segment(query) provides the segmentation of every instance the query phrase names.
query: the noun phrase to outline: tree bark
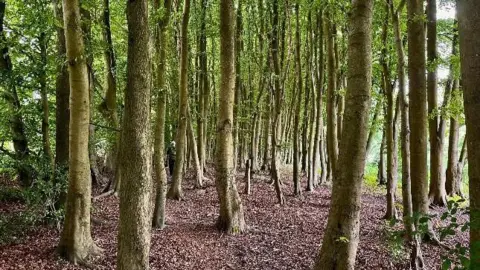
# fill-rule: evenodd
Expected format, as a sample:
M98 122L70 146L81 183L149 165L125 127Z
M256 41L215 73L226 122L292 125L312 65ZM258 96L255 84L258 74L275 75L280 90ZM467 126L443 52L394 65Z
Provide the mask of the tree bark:
M157 63L156 72L156 80L154 85L158 92L157 109L157 116L155 126L154 159L154 164L155 174L157 182L157 186L153 219L153 227L161 229L165 228L165 211L167 182L167 178L164 160L165 162L165 126L166 102L167 90L165 86L166 52L168 33L168 24L170 20L170 16L172 9L172 0L164 0L163 5L161 0L156 0L154 3L154 9L158 11L160 9L165 10L164 15L156 20L156 35L155 39L156 55L155 62Z
M180 74L179 93L180 91L179 100L179 110L178 125L176 137L176 161L174 171L172 178L172 184L169 189L167 195L168 198L176 200L181 200L183 196L182 186L183 168L185 159L184 157L184 153L186 146L186 139L185 141L187 127L188 99L188 27L190 8L190 0L185 0L184 5L182 22L181 26L180 59Z
M479 59L480 53L480 39L478 35L480 28L480 12L478 8L478 1L472 0L463 0L457 2L457 11L459 23L459 33L462 85L464 96L464 103L466 122L468 150L469 173L470 215L470 269L476 269L480 268L480 250L479 246L480 238L480 141L477 139L480 138L480 98L480 63Z
M296 195L301 195L301 186L299 173L299 158L300 154L299 143L300 137L295 135L299 133L300 115L302 94L303 89L302 82L301 55L300 49L301 51L300 29L299 12L300 12L298 2L295 6L296 14L296 26L295 41L296 45L295 50L295 67L297 86L297 90L294 98L295 102L294 126L293 147L293 171L294 193ZM306 122L306 119L303 120Z
M334 43L334 38L335 34L333 30L332 26L330 22L331 18L331 15L327 13L325 20L326 50L327 48L327 136L326 140L327 142L327 146L328 158L331 170L333 174L332 178L335 178L336 169L336 165L338 157L338 153L337 126L337 119L335 103L336 95L336 73L335 66Z
M57 67L55 89L56 87L56 128L55 139L56 143L55 154L55 162L57 170L61 169L66 171L66 167L68 166L69 154L69 130L70 110L69 105L70 91L68 69L67 65L65 63L66 56L65 34L63 26L63 17L62 2L59 0L53 0L55 15L56 19L60 22L62 26L56 26L57 38L57 56L59 59Z
M428 190L427 167L427 110L426 106L427 102L425 72L426 72L425 53L425 36L424 22L420 19L424 13L423 1L419 0L407 0L408 14L408 60L409 91L410 103L409 109L410 135L410 164L411 168L412 196L413 214L419 217L428 214ZM417 217L416 223L419 222Z
M438 105L437 82L437 20L436 18L437 0L427 0L427 52L428 68L427 81L428 103L429 127L430 155L430 177L429 200L432 205L445 206L446 204L445 178L442 161L443 157L443 152L444 130L442 130L442 125L439 114L437 113ZM447 98L447 93L444 97Z
M125 109L123 118L122 139L128 144L123 144L120 164L121 168L120 209L118 240L117 269L133 270L140 269L149 269L150 236L152 216L151 199L153 184L151 176L151 151L150 128L150 98L151 76L151 64L149 46L148 0L141 0L127 3L128 38L129 42L127 58L127 86L125 92Z
M370 102L370 94L372 75L372 54L371 50L372 42L372 30L373 0L359 0L353 2L349 22L347 86L346 101L346 108L344 118L345 123L340 148L340 152L335 182L333 180L332 201L326 229L320 253L313 269L354 269L356 255L359 239L361 192L366 155L366 148Z
M233 125L233 115L235 88L235 57L234 50L235 46L234 35L234 19L235 15L232 1L226 0L220 0L220 40L221 44L220 53L220 61L221 73L219 99L219 104L217 130L216 176L216 185L220 203L220 214L217 221L217 226L219 230L234 234L242 233L246 228L241 200L236 187L235 178L234 152L232 131Z
M273 94L274 105L273 114L271 143L272 147L271 154L271 174L277 196L277 201L282 206L285 202L281 185L281 181L279 175L278 153L280 149L280 140L281 117L283 94L283 89L280 82L280 65L278 57L279 48L278 39L278 30L279 26L278 19L278 0L273 0L272 7L273 14L272 15L272 25L273 29L271 33L271 50L273 65L273 70L275 75L273 85L274 89Z
M70 96L70 134L69 147L70 151L69 168L69 184L66 202L65 221L58 248L60 255L75 264L85 264L90 256L98 254L100 250L93 241L91 234L90 214L91 202L91 181L89 157L89 121L90 117L89 76L85 55L85 49L81 25L80 4L78 0L63 0L63 7L67 60L69 72Z

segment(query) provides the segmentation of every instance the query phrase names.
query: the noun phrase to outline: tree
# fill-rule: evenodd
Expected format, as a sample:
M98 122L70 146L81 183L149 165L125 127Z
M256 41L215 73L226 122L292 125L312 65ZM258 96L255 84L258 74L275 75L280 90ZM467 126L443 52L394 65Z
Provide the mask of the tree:
M295 5L296 14L296 18L295 47L295 69L297 76L296 78L297 82L297 92L294 98L295 102L294 129L294 134L299 134L300 113L303 87L302 89L302 74L301 61L300 26L299 13L300 11L298 2ZM296 195L301 195L301 188L299 172L299 158L300 154L299 143L300 137L293 135L293 171L294 193ZM306 119L303 120L306 122Z
M149 269L150 234L152 217L151 204L152 181L151 174L150 113L150 79L151 67L149 47L148 0L141 1L128 1L127 6L128 38L129 42L127 60L127 85L125 93L125 111L123 119L122 139L128 143L121 146L122 151L120 164L121 168L120 207L120 222L118 236L118 246L117 269Z
M76 264L84 264L90 256L99 254L100 250L93 241L91 234L90 214L91 202L91 182L88 145L89 139L89 125L90 113L89 82L84 43L81 25L80 4L78 0L63 0L64 23L67 59L69 73L70 95L70 120L69 131L70 135L69 146L70 151L69 168L69 184L66 202L65 217L63 229L58 247L59 252L61 256Z
M436 16L437 8L437 0L427 0L427 48L428 68L427 81L428 103L429 124L430 156L430 177L429 200L433 205L446 206L445 178L442 161L443 155L443 145L445 129L445 124L436 111L438 110L437 77L437 20ZM445 98L447 98L448 93L446 93Z
M60 25L56 27L57 35L57 57L59 58L57 68L56 81L55 85L56 89L56 127L55 140L56 144L55 153L55 163L57 167L63 167L68 165L69 149L69 124L70 116L69 101L70 91L68 69L67 65L64 64L66 51L63 17L62 2L59 0L53 0L56 19Z
M336 178L333 182L332 201L327 226L319 256L317 258L314 269L354 269L356 253L359 240L360 210L361 204L360 199L366 155L366 147L368 128L368 120L370 105L370 95L372 71L372 54L371 50L372 40L372 30L373 0L368 0L353 1L349 22L349 32L346 107L344 118L343 135L340 145L340 152L336 174Z
M428 192L427 169L427 110L426 106L427 102L425 72L425 50L419 48L425 48L425 33L423 17L424 12L423 1L419 0L407 0L408 18L408 66L409 88L410 104L409 108L410 140L410 164L412 188L411 186L412 197L413 215L424 215L428 214Z
M462 0L457 2L457 6L459 26L459 36L462 84L464 95L464 102L466 122L467 142L469 169L470 215L470 269L478 269L480 266L480 183L480 141L477 139L480 138L480 99L478 98L480 94L480 61L477 60L480 53L480 39L478 35L480 28L480 12L478 8L478 2L473 0Z
M220 202L220 214L217 221L217 229L233 234L242 233L246 228L241 200L236 187L235 178L234 152L232 128L233 128L233 106L235 91L235 80L234 32L234 19L235 15L233 7L233 1L227 0L220 0L220 63L221 71L218 114L217 133L216 174L216 186Z
M183 15L180 36L181 34L180 49L180 63L179 108L178 127L175 140L176 142L176 161L174 171L172 178L173 183L168 191L167 196L169 198L177 200L181 200L183 196L182 187L182 183L184 160L184 153L186 146L185 136L186 137L188 115L188 35L188 27L190 8L190 0L185 0L184 3Z
M156 79L154 83L155 87L158 92L157 110L156 111L157 115L155 127L154 150L154 165L155 175L157 179L157 186L154 213L153 216L153 226L162 229L165 225L165 204L167 184L167 178L164 161L165 145L165 125L166 103L165 71L166 65L166 49L168 34L169 33L168 28L172 6L172 0L165 0L163 6L161 4L161 0L156 0L154 3L154 9L158 11L162 9L166 9L163 17L157 19L156 35L155 36L156 55L155 62L157 63L156 72Z
M30 150L29 148L25 130L25 126L22 115L22 108L18 94L11 60L4 30L4 21L6 6L6 1L0 1L0 40L1 44L0 71L0 75L2 80L5 84L7 91L2 93L2 97L7 103L11 112L12 112L9 121L13 144L15 152L13 156L17 162L16 169L19 176L19 181L22 186L26 187L30 185L32 181L32 172L30 167L27 163L30 156ZM2 144L2 152L6 152L5 151Z

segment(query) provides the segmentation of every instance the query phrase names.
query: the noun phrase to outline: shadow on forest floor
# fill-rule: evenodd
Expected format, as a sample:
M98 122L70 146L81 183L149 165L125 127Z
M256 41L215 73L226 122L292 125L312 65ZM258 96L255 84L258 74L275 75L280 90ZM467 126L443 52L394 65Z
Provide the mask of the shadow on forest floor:
M218 211L217 196L212 177L206 188L201 191L192 189L193 181L189 176L184 185L185 201L167 201L167 227L163 230L152 230L151 269L296 269L310 269L319 250L328 213L330 191L329 187L321 187L312 192L303 192L302 199L287 195L286 206L277 206L274 187L259 179L257 174L253 180L252 195L241 194L248 226L248 232L239 236L230 236L217 232L214 226ZM385 196L370 193L366 190L362 196L360 242L357 255L356 269L406 269L407 260L402 258L402 254L393 252L388 244L385 221L381 219L385 210ZM0 269L80 269L58 258L54 251L59 238L59 232L53 227L39 226L19 243L0 246ZM118 199L112 196L101 199L94 203L93 215L105 222L92 225L93 236L97 244L105 250L104 255L95 262L96 269L114 269L116 261L118 215ZM439 247L433 246L423 247L426 269L437 269L441 264ZM458 234L454 239L447 239L447 244L452 245L458 241L465 243L468 239L468 232ZM293 193L291 178L284 178L284 192L289 195ZM238 190L243 192L243 173L239 173L237 178ZM435 227L443 225L437 220L433 222Z

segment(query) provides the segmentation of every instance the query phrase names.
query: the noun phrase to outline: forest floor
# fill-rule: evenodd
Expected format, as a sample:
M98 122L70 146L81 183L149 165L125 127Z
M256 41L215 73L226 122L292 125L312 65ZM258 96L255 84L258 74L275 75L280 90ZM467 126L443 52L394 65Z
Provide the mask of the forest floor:
M267 183L268 178L264 175L254 175L252 195L241 194L243 202L248 231L240 236L230 236L217 232L214 226L218 211L218 201L211 171L207 176L212 180L208 181L205 189L197 190L193 189L193 180L184 180L184 201L167 201L167 227L163 230L153 230L150 257L150 269L310 269L319 250L326 224L331 194L330 187L321 187L312 192L303 192L303 198L293 197L290 177L283 180L287 203L284 207L277 204L273 186ZM401 243L392 239L394 229L382 217L385 212L385 198L380 189L365 188L362 197L360 240L355 269L408 269L408 253L401 248ZM57 256L55 249L59 239L59 229L53 226L42 225L36 227L23 238L15 243L0 246L0 269L81 269L62 260ZM94 202L93 216L103 222L92 224L93 238L100 247L104 249L104 255L95 261L95 269L114 269L116 262L118 218L118 199L111 195ZM426 269L439 269L442 262L441 255L447 253L446 249L428 244L422 247ZM468 243L468 232L457 232L455 237L447 238L444 243L450 246L460 243L464 245ZM0 206L0 216L17 211L22 211L23 207L13 204ZM445 225L437 216L433 223L436 230ZM237 180L239 191L243 191L243 176L239 174ZM458 215L458 222L464 222L468 218L464 215ZM432 212L438 214L445 210L433 209ZM284 176L292 174L284 171Z

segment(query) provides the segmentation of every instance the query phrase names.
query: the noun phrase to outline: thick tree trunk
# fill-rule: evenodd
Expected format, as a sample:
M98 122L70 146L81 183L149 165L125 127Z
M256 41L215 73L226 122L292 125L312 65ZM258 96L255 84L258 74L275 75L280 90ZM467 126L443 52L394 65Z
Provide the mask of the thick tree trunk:
M372 54L371 50L372 42L371 30L373 10L373 0L353 1L349 24L348 65L347 76L348 80L346 98L345 122L342 139L340 144L339 167L336 173L336 178L333 183L332 200L328 221L320 253L313 269L354 269L356 255L359 239L361 193L366 156L366 148L370 102L370 95L372 71Z
M185 0L184 5L182 22L181 26L180 59L180 74L179 93L180 91L179 100L179 110L178 125L176 137L176 161L174 171L172 178L172 184L169 189L167 195L168 198L176 200L181 200L183 196L182 184L184 161L185 161L184 152L186 148L186 140L188 104L188 27L190 8L190 0Z
M217 226L219 230L234 234L242 233L246 228L241 200L236 187L235 178L234 154L232 130L233 126L233 113L235 89L235 66L233 24L235 15L232 1L226 0L220 0L220 40L221 44L220 53L221 78L220 82L219 103L217 130L216 176L216 185L220 203L220 214L217 221Z
M206 24L207 0L202 0L200 15L200 28L199 47L200 51L199 62L200 67L199 82L200 91L201 95L199 98L199 106L200 114L197 128L198 130L198 153L202 171L203 171L205 167L206 157L205 158L206 150L206 129L208 122L207 122L209 114L208 112L209 94L209 86L207 68L207 53Z
M427 53L428 67L427 81L428 103L429 125L430 157L430 177L429 200L432 205L446 206L445 178L442 161L443 157L443 152L444 130L442 130L440 116L436 112L438 108L437 79L437 23L436 18L437 0L427 0ZM444 98L448 98L446 94Z
M470 209L470 269L480 269L480 250L479 246L480 238L480 139L480 98L480 64L479 58L480 54L480 39L478 34L480 30L480 12L478 8L478 1L472 0L463 0L457 2L458 17L459 23L460 51L462 78L462 87L464 95L464 102L467 133L469 171L468 169L469 179Z
M163 17L157 19L156 24L156 34L155 39L156 55L155 62L157 63L156 72L156 79L154 85L158 92L157 110L157 114L155 126L154 153L153 160L157 185L154 213L153 214L153 227L161 229L165 228L165 208L166 200L167 178L165 166L165 155L165 132L166 98L167 94L165 84L166 52L168 33L168 25L172 8L172 0L164 0L163 5L161 0L156 0L154 3L154 10L165 10Z
M55 14L56 20L60 22L62 26L56 26L57 38L57 56L59 59L57 68L55 88L56 86L56 128L55 139L56 143L55 154L56 171L60 170L64 171L68 165L69 155L69 130L70 110L69 105L70 91L68 69L67 65L65 63L66 47L65 42L65 35L63 25L63 17L62 2L59 0L53 0Z
M295 102L294 124L293 149L293 171L294 193L296 195L301 195L301 189L299 165L299 159L300 155L299 142L300 138L295 134L299 134L300 116L301 105L303 88L302 81L301 56L301 49L299 13L300 12L298 2L295 6L296 14L296 26L295 41L296 45L295 50L295 68L297 85L297 89L296 93L293 98ZM303 121L306 122L306 119Z
M127 85L125 93L125 108L123 120L122 136L123 140L130 143L123 145L120 163L121 168L120 209L118 241L117 269L133 270L148 269L149 265L150 236L152 216L152 192L153 184L151 174L150 110L151 64L149 46L148 0L141 0L127 3L128 38L129 42L127 58Z
M408 58L409 94L410 100L409 113L410 131L411 129L410 142L410 158L412 190L412 202L414 215L420 216L428 214L428 190L427 167L427 110L426 106L427 102L425 73L426 69L425 56L425 50L421 49L425 47L425 35L424 22L418 19L424 14L423 0L408 0L407 4L408 10ZM419 222L417 217L416 223Z
M81 26L80 4L78 0L63 0L63 7L67 60L69 72L70 91L70 139L69 147L70 151L69 168L69 185L67 194L64 226L58 247L60 255L74 263L86 263L90 256L98 254L99 249L95 244L91 236L90 218L91 198L91 180L89 158L89 122L90 116L89 77L86 59L82 57L85 53L84 43Z

